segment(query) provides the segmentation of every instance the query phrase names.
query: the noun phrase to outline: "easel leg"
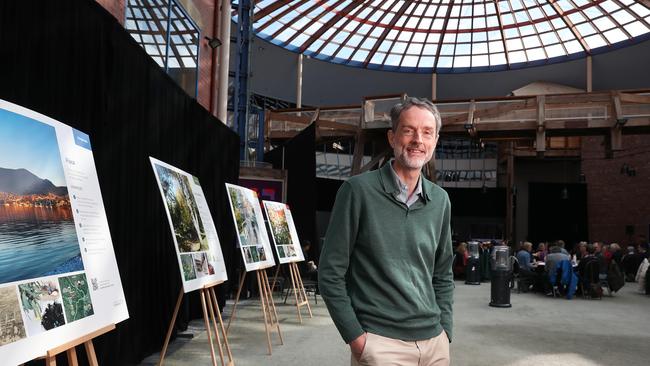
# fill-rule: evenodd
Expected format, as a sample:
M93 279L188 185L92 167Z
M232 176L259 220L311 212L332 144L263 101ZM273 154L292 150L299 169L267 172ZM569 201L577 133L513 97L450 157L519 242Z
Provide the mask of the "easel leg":
M301 276L296 263L291 263L293 264L297 279L299 284L298 288L299 288L302 294L304 300L307 306L310 317L311 318L313 318L313 316L311 308Z
M69 366L78 366L78 360L75 347L69 348L66 352L68 363Z
M297 285L298 287L298 282L296 278L296 275L295 270L293 264L295 263L290 263L289 266L290 273L291 279L291 283L294 294L295 304L298 315L298 318L301 325L302 323L302 318L300 310L301 302L302 299L299 299Z
M283 339L276 310L276 309L273 298L270 294L269 284L268 277L265 271L263 271L262 274L263 275L265 284L269 293L269 297L270 307L269 312L271 315L271 309L273 313L273 318L275 322L280 340L280 344L283 344Z
M231 323L234 320L236 312L237 306L239 300L243 285L247 272L243 272L243 274L240 281L238 290L236 296L231 315L229 319L228 325L226 327L226 336L227 336Z
M215 366L217 366L216 358L214 350L214 345L213 345L209 318L208 315L207 306L205 296L205 290L201 289L200 295L201 299L205 325L210 346L212 363Z
M270 336L269 323L270 319L268 319L267 315L268 307L267 302L268 300L266 292L266 286L264 286L262 281L264 280L263 270L257 270L256 275L257 275L257 279L259 290L262 309L263 314L264 318L264 322L267 339L267 343L269 354L270 356L272 353L272 349Z
M218 346L218 350L220 358L221 364L223 366L225 366L224 356L216 320L215 313L218 309L218 304L212 299L209 288L205 288L203 291L207 297L207 303L210 316L213 326L215 338Z
M281 264L278 264L276 271L274 275L273 282L271 287L272 291L275 287L275 286L279 272L280 272ZM282 293L281 294L282 296Z
M92 342L92 340L87 340L84 344L87 355L88 361L90 366L99 366L99 365L94 348L94 346Z
M173 314L166 336L164 344L162 349L158 366L162 366L163 364L167 349L175 323L178 313L184 294L183 288L181 288Z
M234 366L233 358L227 337L222 318L221 312L219 308L216 295L213 287L210 288L210 293L215 306L218 319L218 323L222 333L224 339L224 343L229 360L228 365Z

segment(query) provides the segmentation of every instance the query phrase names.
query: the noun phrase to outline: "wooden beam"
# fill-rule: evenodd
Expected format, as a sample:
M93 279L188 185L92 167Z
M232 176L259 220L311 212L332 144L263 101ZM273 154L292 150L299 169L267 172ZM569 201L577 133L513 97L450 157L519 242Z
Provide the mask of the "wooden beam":
M271 112L270 122L284 122L299 123L309 125L312 121L312 116L299 116L286 114L276 113Z
M650 104L650 95L640 95L621 92L618 94L621 102L632 103L646 104Z
M345 124L345 123L338 122L331 120L319 119L315 121L318 128L329 128L337 130L341 130L354 132L356 133L359 129L359 127L354 125Z
M371 159L371 161L366 164L362 167L360 169L359 173L362 173L369 170L392 152L392 149L389 148L380 153L376 156Z
M586 43L583 38L577 30L575 26L571 20L564 14L564 10L557 4L557 0L547 0L551 5L573 34L575 38L579 41L585 52L589 55L591 54L590 48Z
M455 0L450 0L448 6L446 14L444 20L440 37L438 42L434 60L435 64L434 65L434 72L437 72L440 54L443 42L450 17L451 11L453 7ZM437 16L437 10L436 13Z
M304 34L305 30L312 26L316 22L322 18L322 17L330 12L326 10L315 16L308 22L299 30L294 33L290 38L283 42L285 45L289 45L298 35ZM311 14L316 9L322 7L321 1L314 1L314 5L304 11L304 14ZM339 2L334 4L333 3L333 7L339 6L338 5L343 2L339 0ZM327 43L329 42L324 42Z
M275 1L259 11L259 12L255 13L253 17L253 23L257 22L258 21L262 18L272 13L281 7L285 5L288 5L290 3L287 1Z
M610 129L610 139L611 146L610 144L611 151L619 151L623 150L622 145L622 128L618 126L615 126Z
M314 42L321 36L338 22L338 21L357 7L362 5L363 1L353 1L343 9L339 11L326 23L322 26L309 38L301 45L298 52L302 53Z
M275 23L280 19L290 12L306 2L306 0L301 0L288 7L281 12L277 14L270 20L260 26L256 29L256 32L260 32L266 28L270 25ZM286 29L287 25L286 25L282 27L276 32L277 35L277 33Z
M477 135L477 131L473 121L475 121L474 114L476 108L476 104L474 100L471 100L469 106L468 117L465 124L465 128L472 138L475 138Z
M612 95L612 101L614 109L615 116L616 122L620 121L625 118L624 117L622 109L620 97L619 93L614 92Z
M524 101L500 104L494 107L479 110L474 112L474 116L483 119L495 117L515 110L530 109L535 108L536 104L534 98L529 98ZM468 113L442 117L442 119L445 124L449 123L462 122L467 121L469 117Z
M504 34L503 27L501 19L501 15L499 7L499 0L493 0L495 9L496 9L499 28L505 56L506 60L507 67L510 68L509 56Z
M403 1L401 6L393 17L388 25L386 25L382 33L378 38L370 52L368 54L362 66L366 68L370 61L390 31L393 30L395 25L410 5L413 4L413 1Z
M361 129L357 134L355 144L353 155L353 159L351 169L351 177L360 173L361 165L364 156L365 140L366 137L364 132Z

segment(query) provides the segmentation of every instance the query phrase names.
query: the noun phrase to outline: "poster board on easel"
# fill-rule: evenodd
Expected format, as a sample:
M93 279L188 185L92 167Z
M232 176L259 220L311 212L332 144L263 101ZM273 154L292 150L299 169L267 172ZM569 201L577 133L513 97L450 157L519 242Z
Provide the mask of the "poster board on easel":
M216 228L206 200L198 178L178 168L154 158L149 157L162 198L172 235L183 286L185 293L199 289L210 283L223 282L228 279L224 260Z
M212 361L213 366L217 365L214 342L216 343L222 365L233 364L233 359L214 289L218 285L227 280L226 268L215 225L198 178L178 168L150 156L150 160L163 202L171 231L183 287L179 293L160 356L159 366L163 365L165 356L184 293L199 290ZM229 362L225 361L219 330L221 330ZM215 338L213 343L213 333Z
M286 204L279 202L263 200L263 204L268 220L271 231L271 235L280 264L304 261L304 257L295 225L290 209Z
M226 187L231 208L232 215L236 229L238 242L247 272L268 268L275 265L275 261L271 251L272 250L264 222L264 218L256 192L250 189L236 185L226 183Z
M51 118L17 105L0 100L0 358L2 364L20 364L44 355L81 337L85 337L128 318L128 313L104 207L90 139L88 135Z
M273 241L280 264L274 276L272 289L275 285L281 264L288 264L291 283L291 291L294 295L296 309L300 323L302 323L301 307L306 306L310 317L313 317L300 272L296 263L300 262L305 260L291 212L287 204L271 201L264 200L263 203L271 231Z
M231 208L231 212L236 230L238 242L246 270L241 276L235 301L226 331L228 331L236 315L236 311L244 281L248 272L255 272L258 285L269 354L272 354L270 330L276 327L280 343L283 343L279 322L266 269L275 266L275 261L273 255L257 193L251 189L227 183L226 187Z

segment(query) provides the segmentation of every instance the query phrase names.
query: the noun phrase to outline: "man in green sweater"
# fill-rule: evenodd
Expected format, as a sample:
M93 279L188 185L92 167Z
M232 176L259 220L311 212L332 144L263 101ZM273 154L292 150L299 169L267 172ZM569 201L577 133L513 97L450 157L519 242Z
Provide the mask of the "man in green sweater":
M350 178L341 187L337 195L320 260L319 287L332 318L343 339L351 347L351 365L449 365L449 344L452 334L453 279L452 270L452 250L450 226L450 201L445 191L425 178L420 170L433 156L441 125L440 114L431 102L415 98L408 98L391 109L392 130L388 131L388 140L396 157L380 169Z

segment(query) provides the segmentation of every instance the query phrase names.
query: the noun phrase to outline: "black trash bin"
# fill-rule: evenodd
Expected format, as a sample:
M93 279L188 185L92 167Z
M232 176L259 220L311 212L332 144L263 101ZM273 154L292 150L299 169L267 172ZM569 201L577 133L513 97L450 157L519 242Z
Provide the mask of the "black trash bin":
M494 254L492 264L491 293L491 297L490 306L495 307L508 308L512 306L510 303L510 279L512 271L512 264L510 260L509 247L505 246L498 246L494 248Z
M475 241L469 241L468 244L468 254L469 252L468 260L466 268L466 279L465 284L472 285L480 285L481 283L480 259L479 252L479 243Z

